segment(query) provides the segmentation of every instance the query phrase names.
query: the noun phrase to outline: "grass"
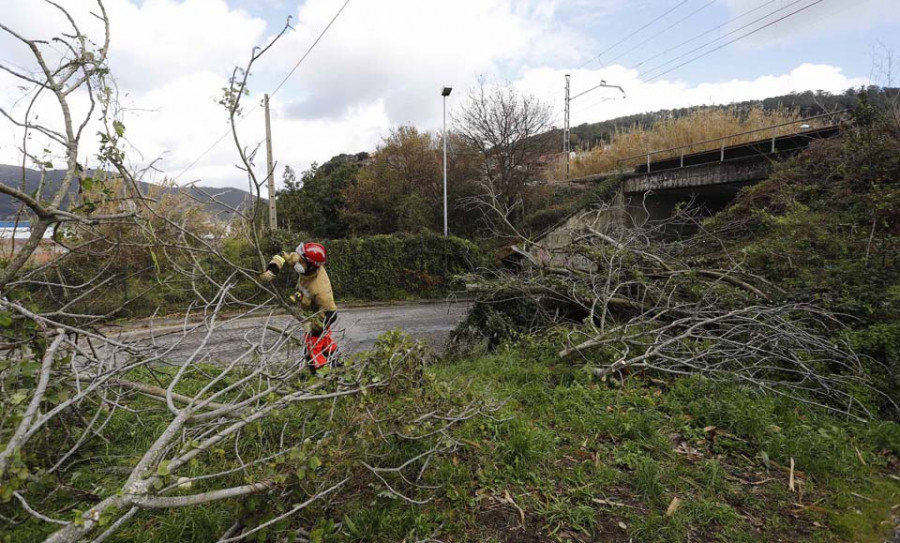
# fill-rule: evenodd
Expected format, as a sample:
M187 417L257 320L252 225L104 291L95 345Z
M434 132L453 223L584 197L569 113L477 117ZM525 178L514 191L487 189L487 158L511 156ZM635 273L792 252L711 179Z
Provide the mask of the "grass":
M648 128L634 126L616 133L608 147L599 147L572 162L570 177L579 177L593 174L617 172L619 168L619 160L660 150L683 146L767 127L802 120L799 110L781 109L768 111L758 108L748 110L708 108L701 108L684 117L659 122ZM773 136L772 130L730 138L725 141L725 145L734 145ZM704 145L693 145L685 150L685 154L718 148L721 141ZM774 129L774 135L792 134L799 130L799 123ZM552 179L562 179L564 175L564 164L562 169L558 168L548 173ZM677 155L659 154L653 157L657 160ZM633 167L637 163L628 163L625 168ZM809 123L817 127L816 120Z
M890 532L890 508L900 502L900 484L888 476L896 466L897 424L883 421L866 424L848 423L823 413L736 387L722 387L694 378L667 383L633 378L625 388L612 388L570 368L555 366L551 348L528 342L495 354L437 366L431 370L438 380L457 382L464 378L485 398L509 398L505 414L517 417L502 429L482 425L469 429L468 439L480 444L465 451L473 479L459 484L472 494L496 498L456 502L452 507L460 523L442 533L447 541L773 541L883 541ZM789 459L794 458L799 492L788 491ZM524 529L515 508L500 498L508 491L525 515ZM485 532L485 514L501 518L490 534ZM670 516L666 511L676 496L681 504Z
M285 411L270 425L251 429L245 455L278 436L286 423L288 440L297 437L301 425L334 433L328 445L319 448L326 478L333 472L355 477L350 492L303 512L282 528L314 530L317 540L334 543L414 541L433 538L448 542L612 541L657 542L690 541L762 542L766 541L881 542L889 535L891 508L900 502L900 482L890 477L900 462L900 425L891 422L853 423L738 387L720 387L696 378L667 382L634 377L621 389L593 380L587 373L555 363L556 345L526 339L488 355L470 356L429 365L418 385L394 388L392 393L336 402L333 424L302 409ZM461 405L471 399L507 401L492 418L473 419L452 432L463 446L453 454L433 457L423 479L432 488L414 496L434 499L422 507L393 496L355 463L369 453L394 461L414 455L432 445L383 439L372 429L367 412L382 420L450 405ZM240 515L259 522L298 500L293 494L281 500L267 495L191 509L141 512L113 541L213 541ZM149 443L166 417L150 417L140 429L110 423L110 442L89 451L77 486L86 491L115 488L118 479L105 468L132 465L135 451ZM39 541L43 533L23 524L0 537L0 541ZM200 471L227 464L226 456L215 452L190 469ZM794 458L799 492L788 491L788 464ZM288 464L263 468L290 473L296 469ZM184 386L199 386L198 375ZM675 497L681 505L669 511Z

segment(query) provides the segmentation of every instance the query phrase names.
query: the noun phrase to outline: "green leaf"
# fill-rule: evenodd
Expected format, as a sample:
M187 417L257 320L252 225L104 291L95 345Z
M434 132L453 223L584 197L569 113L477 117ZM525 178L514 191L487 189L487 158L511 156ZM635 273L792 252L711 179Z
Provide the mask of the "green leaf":
M343 524L348 530L350 534L354 536L358 534L358 528L349 516L344 515L343 520Z
M2 311L0 314L0 328L7 328L11 326L13 321L12 316L9 312Z
M36 372L41 366L38 362L33 362L31 363L25 363L21 364L20 369L23 376L28 377L33 377Z
M83 190L89 191L92 189L94 180L93 179L93 178L88 177L81 180L81 186Z
M168 460L164 460L159 464L157 472L158 476L168 476L170 473L169 467L170 461Z
M322 464L321 460L317 457L315 456L309 459L309 467L314 470L320 467Z
M770 469L770 460L768 455L766 451L761 451L759 456L763 462L766 467L767 470Z
M320 528L310 532L309 541L311 543L322 543L324 536L324 530Z
M125 127L123 123L117 120L113 122L113 127L117 135L117 136L121 137L123 136L125 131Z
M152 260L154 264L154 267L157 273L161 273L158 258L154 250L150 249L150 253Z

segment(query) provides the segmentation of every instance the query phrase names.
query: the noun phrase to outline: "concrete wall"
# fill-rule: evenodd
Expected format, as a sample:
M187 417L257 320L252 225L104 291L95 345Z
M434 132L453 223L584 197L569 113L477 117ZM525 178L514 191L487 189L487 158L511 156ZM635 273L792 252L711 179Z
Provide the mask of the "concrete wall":
M707 215L718 212L730 203L741 189L766 178L771 174L772 162L766 157L755 156L726 162L704 164L641 174L624 174L622 184L610 209L601 212L587 210L575 214L537 240L536 245L529 248L528 252L540 265L588 270L589 262L581 257L564 257L560 249L571 244L590 227L603 231L612 227L632 227L650 222L663 221L671 217L676 207L685 202L691 202ZM610 175L598 175L572 180L568 183L597 183L607 179ZM676 236L690 233L691 226L680 226L662 234Z
M555 228L537 240L535 245L531 245L527 250L533 259L543 266L560 267L566 267L586 271L594 271L590 260L580 256L568 254L564 249L570 246L580 237L588 233L590 228L605 232L611 227L617 227L625 223L625 214L624 196L620 190L610 208L601 210L586 210L575 213ZM529 266L534 265L523 258L522 265Z
M725 184L744 183L766 179L771 172L772 163L765 159L754 159L743 160L731 162L708 164L649 173L629 178L624 181L622 189L626 194L642 193L652 191L705 187ZM704 191L696 191L699 195Z

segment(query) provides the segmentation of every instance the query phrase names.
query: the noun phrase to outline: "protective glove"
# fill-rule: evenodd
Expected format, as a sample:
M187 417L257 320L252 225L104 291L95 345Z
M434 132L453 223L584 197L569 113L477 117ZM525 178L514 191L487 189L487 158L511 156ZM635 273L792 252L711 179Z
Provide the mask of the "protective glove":
M272 271L268 270L267 270L259 275L260 280L267 283L272 281L275 277L275 275Z
M309 326L307 331L317 336L322 334L324 330L324 320L321 314L317 313L309 318L306 322Z

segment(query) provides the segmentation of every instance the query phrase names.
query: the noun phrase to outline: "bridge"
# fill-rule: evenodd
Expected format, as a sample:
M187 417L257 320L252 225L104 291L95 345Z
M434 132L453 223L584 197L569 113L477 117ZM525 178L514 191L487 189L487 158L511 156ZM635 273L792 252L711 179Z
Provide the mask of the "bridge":
M833 137L841 132L843 121L834 122L837 114L826 114L746 132L628 157L617 161L619 172L594 175L568 180L571 185L596 184L612 177L622 178L618 201L624 204L635 221L641 222L645 219L657 220L667 218L678 203L692 199L711 212L723 209L742 188L768 178L771 173L774 163L799 153L813 141ZM763 135L766 132L771 136L733 145L728 144L736 139ZM779 131L791 125L803 123L801 130L777 136ZM830 124L809 129L809 122L826 118ZM705 150L692 152L699 147Z
M614 212L607 215L605 220L626 224L641 224L647 221L659 221L669 218L679 203L692 200L710 215L725 208L741 189L768 178L776 162L797 154L814 141L835 136L841 132L843 125L837 114L828 114L691 144L647 153L619 160L617 165L620 171L571 179L554 185L594 186L613 177L622 181L614 201ZM511 262L521 262L521 256L532 262L579 267L590 263L570 260L557 262L554 249L565 246L581 235L586 217L582 210L577 210L533 240L537 243L524 249L513 245L507 258ZM767 131L767 137L729 146L734 139L760 136ZM801 130L779 135L779 130L791 125L802 123ZM808 122L828 117L830 125L811 128ZM679 227L676 233L685 233L685 227ZM705 150L694 152L699 146Z

